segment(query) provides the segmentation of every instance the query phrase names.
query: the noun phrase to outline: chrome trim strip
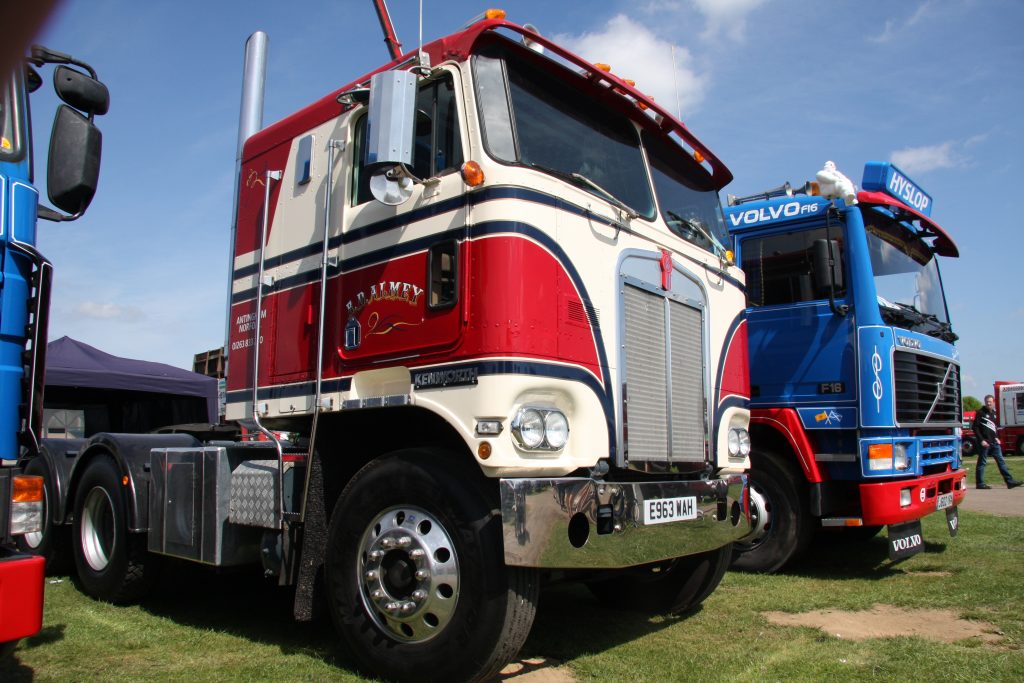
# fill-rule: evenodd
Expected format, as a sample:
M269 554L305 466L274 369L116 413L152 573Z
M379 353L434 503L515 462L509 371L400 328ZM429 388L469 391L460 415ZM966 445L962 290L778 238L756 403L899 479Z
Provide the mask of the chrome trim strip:
M746 474L731 474L715 480L608 483L588 478L500 479L500 487L505 563L511 566L558 568L617 568L640 565L717 549L747 535L751 529L749 514L743 512L744 492L748 482ZM697 518L692 520L645 526L643 522L643 504L645 500L668 499L687 496L696 497ZM575 546L570 540L570 533L579 534L581 528L588 530L584 543L577 534ZM598 534L599 519L610 533ZM738 513L734 526L733 513Z

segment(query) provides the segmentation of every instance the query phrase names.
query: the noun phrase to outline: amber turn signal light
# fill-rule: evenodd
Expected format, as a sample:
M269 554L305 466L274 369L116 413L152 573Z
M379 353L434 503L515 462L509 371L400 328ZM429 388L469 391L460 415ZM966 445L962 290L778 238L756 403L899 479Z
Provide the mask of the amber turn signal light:
M461 168L461 174L465 183L471 187L476 187L481 185L484 181L484 174L482 169L477 162L471 160L464 163Z

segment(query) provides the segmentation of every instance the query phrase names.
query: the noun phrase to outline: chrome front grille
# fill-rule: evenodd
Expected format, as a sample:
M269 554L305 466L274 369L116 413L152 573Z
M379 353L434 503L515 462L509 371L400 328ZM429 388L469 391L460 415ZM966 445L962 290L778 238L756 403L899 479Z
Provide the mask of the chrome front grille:
M939 427L956 427L961 425L960 369L957 364L947 360L917 353L898 350L894 352L894 367L896 410L896 421L900 426Z
M703 461L705 457L706 419L706 395L704 385L703 321L700 309L629 284L624 286L624 436L627 462L668 462Z

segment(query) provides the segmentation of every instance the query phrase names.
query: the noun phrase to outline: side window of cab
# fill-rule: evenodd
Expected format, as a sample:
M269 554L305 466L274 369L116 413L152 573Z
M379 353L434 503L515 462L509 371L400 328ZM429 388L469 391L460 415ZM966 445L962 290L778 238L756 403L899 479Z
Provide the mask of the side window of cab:
M747 293L747 305L753 307L792 304L828 298L828 291L820 284L828 282L828 274L815 272L814 250L823 246L827 241L825 228L748 238L742 241L742 267L746 275ZM846 265L841 232L833 229L830 236L833 245L837 270L841 273ZM845 288L839 285L834 293L837 298L845 295Z
M463 156L454 85L450 73L420 84L417 97L411 172L418 178L425 179L457 171L463 163ZM370 175L364 171L367 117L363 116L355 123L353 156L355 160L352 182L353 205L360 205L372 200L369 183Z

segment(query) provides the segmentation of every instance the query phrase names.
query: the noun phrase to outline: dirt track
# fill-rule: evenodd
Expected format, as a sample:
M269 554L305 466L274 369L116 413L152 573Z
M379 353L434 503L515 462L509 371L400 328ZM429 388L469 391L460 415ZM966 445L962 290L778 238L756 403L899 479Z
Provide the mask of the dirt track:
M986 472L987 483L993 487L988 490L976 490L971 483L961 508L967 510L983 512L1000 516L1024 516L1024 486L1008 490L1000 478L995 467L991 465ZM969 476L973 478L973 467ZM995 480L992 479L991 474L995 475Z

